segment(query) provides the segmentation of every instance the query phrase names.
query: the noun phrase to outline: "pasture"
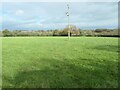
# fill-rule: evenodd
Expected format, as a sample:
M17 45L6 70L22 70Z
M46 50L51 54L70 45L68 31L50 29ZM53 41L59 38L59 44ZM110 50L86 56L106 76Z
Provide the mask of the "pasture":
M68 41L68 37L4 37L2 40L2 56L3 82L2 80L3 88L56 88L54 87L63 88L74 88L91 87L98 88L105 87L103 88L110 87L117 87L118 85L118 38L104 37L71 37Z

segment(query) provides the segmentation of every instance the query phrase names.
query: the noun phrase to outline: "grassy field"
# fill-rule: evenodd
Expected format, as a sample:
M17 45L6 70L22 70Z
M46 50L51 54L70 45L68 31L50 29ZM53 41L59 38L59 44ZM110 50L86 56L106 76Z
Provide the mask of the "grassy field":
M71 88L86 87L117 87L118 85L118 38L89 37L71 37L69 41L67 37L32 37L28 38L20 37L13 38L15 37L11 38L3 38L2 41L2 45L3 73L3 87L24 87L28 88L33 87L33 88L38 87L42 88L57 87Z

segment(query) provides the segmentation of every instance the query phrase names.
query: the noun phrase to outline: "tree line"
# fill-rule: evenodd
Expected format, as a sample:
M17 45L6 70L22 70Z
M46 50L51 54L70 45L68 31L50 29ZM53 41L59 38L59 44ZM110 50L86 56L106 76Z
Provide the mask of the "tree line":
M10 37L23 36L68 36L68 30L70 30L70 35L73 36L96 36L100 37L98 36L105 37L119 37L118 32L118 30L116 29L102 29L88 30L82 30L79 28L78 28L74 25L70 25L69 29L67 25L63 30L54 29L56 30L15 30L11 31L7 29L4 29L1 33L0 31L0 36L6 37Z

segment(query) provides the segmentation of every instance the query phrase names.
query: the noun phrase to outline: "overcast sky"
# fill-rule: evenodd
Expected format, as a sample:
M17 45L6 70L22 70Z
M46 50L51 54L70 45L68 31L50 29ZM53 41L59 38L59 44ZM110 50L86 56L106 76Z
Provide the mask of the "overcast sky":
M67 24L67 17L65 13L67 12L67 8L66 4L68 3L60 2L4 2L3 4L2 2L3 8L1 9L2 11L2 13L0 15L0 22L2 22L3 20L2 26L3 29L7 28L12 30L15 29L34 30L46 29L44 30L53 29L60 29L64 28ZM68 5L70 5L70 23L73 24L82 29L88 29L105 28L117 28L118 22L118 3L116 2L95 2L97 3L89 2L72 2ZM3 16L3 19L2 18Z

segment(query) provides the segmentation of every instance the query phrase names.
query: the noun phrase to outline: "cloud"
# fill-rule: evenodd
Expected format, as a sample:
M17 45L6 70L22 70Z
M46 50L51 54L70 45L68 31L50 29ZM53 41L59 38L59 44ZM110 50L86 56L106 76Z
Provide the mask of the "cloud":
M37 29L44 29L44 27L40 27L41 25L46 27L49 29L60 28L64 27L67 23L67 17L65 13L67 12L66 3L59 3L53 2L51 3L47 2L35 3L37 2L29 3L31 2L17 3L8 3L8 2L3 4L3 13L4 13L3 17L4 21L3 25L5 28L16 29ZM89 29L91 27L96 27L94 28L101 27L101 28L104 26L108 28L111 26L111 25L116 27L117 26L118 12L118 8L117 3L109 2L94 3L88 2L90 3L80 3L72 2L74 3L70 3L70 8L71 12L70 17L70 23L74 24L81 28L87 27ZM89 28L88 27L89 25Z
M0 16L0 23L2 23L2 16Z
M2 0L2 2L65 2L65 0ZM66 0L66 2L118 2L120 0Z
M0 15L0 32L2 29L2 17Z
M24 13L24 11L22 10L17 10L15 14L18 15L23 15Z

